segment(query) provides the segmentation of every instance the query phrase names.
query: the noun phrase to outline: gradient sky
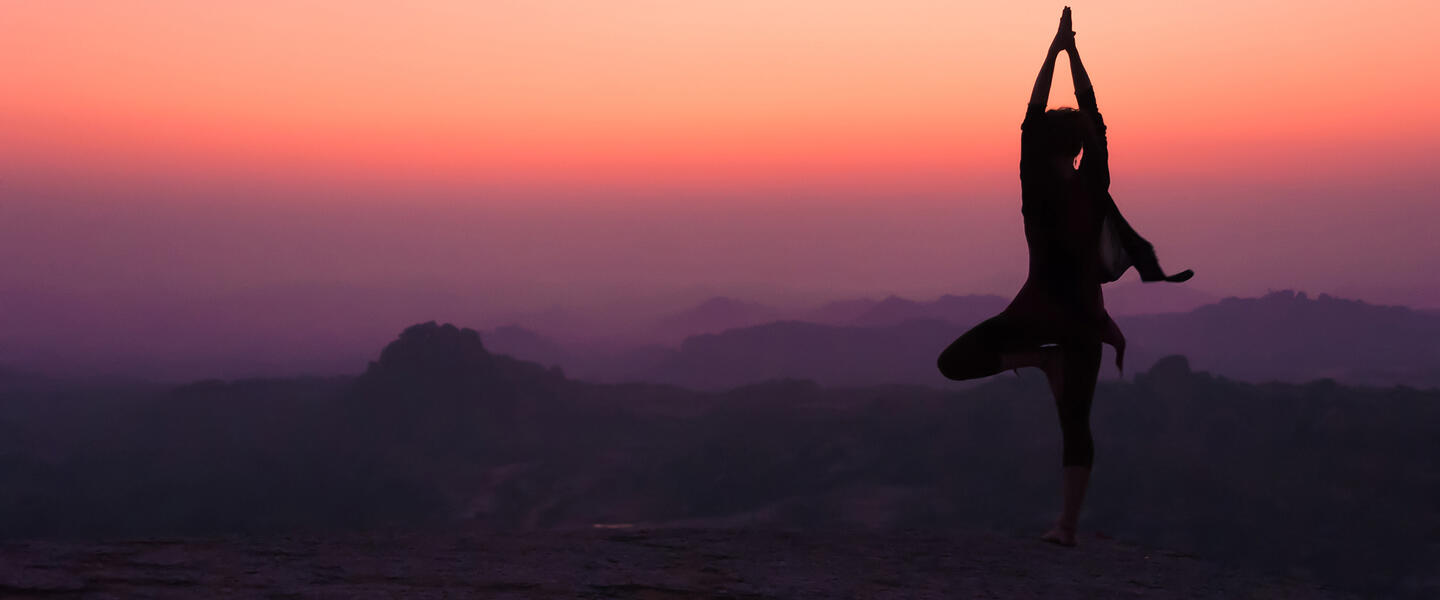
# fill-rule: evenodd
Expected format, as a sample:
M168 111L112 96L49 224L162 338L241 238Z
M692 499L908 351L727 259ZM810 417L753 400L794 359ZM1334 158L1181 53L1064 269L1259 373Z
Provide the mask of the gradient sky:
M135 2L0 2L0 252L0 290L141 295L208 294L311 282L459 290L498 310L704 289L750 297L809 299L866 294L1013 293L1025 276L1017 175L1019 120L1062 4L935 1L701 1ZM1141 1L1074 3L1075 30L1109 127L1115 198L1172 269L1195 268L1194 287L1221 295L1291 288L1440 307L1440 236L1433 235L1440 179L1430 165L1440 148L1440 54L1433 45L1440 4L1429 2L1249 2L1188 3ZM1074 104L1063 58L1050 104Z

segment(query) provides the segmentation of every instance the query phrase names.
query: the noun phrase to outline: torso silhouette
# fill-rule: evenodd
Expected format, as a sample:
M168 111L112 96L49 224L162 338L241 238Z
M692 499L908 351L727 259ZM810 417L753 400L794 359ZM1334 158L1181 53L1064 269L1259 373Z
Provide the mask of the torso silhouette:
M1104 309L1100 285L1105 279L1100 259L1101 232L1108 210L1108 157L1104 136L1105 129L1090 92L1081 102L1083 111L1094 121L1095 135L1085 142L1079 168L1071 170L1048 155L1039 134L1044 113L1044 106L1030 105L1022 128L1022 157L1020 166L1022 189L1022 212L1029 255L1029 270L1026 282L1008 309L1058 336L1086 332L1097 333L1110 320Z

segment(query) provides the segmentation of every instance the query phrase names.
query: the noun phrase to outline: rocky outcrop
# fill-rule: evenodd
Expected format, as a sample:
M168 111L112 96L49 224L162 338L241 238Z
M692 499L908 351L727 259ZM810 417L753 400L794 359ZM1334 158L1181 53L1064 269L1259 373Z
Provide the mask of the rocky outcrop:
M363 377L371 379L405 378L416 377L451 378L484 374L494 369L493 356L486 350L477 331L467 328L459 328L451 324L440 325L432 321L409 327L383 349L378 360L370 363Z

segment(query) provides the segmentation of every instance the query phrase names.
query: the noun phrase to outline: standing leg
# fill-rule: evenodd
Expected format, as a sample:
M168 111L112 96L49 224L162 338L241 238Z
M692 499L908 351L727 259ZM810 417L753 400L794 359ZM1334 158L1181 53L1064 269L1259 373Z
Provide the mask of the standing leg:
M1087 488L1093 462L1094 446L1089 424L1089 416L1100 364L1101 349L1099 340L1088 339L1071 341L1061 345L1063 362L1059 371L1063 374L1061 382L1052 381L1052 391L1055 395L1062 433L1064 475L1062 485L1062 509L1054 528L1043 536L1045 540L1067 546L1075 545L1077 522Z

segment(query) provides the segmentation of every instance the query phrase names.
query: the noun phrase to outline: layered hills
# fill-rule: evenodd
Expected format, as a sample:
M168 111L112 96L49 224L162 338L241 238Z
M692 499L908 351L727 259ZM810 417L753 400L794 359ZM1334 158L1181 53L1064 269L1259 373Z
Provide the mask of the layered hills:
M595 384L571 379L559 370L493 353L474 330L428 322L405 329L359 376L217 381L175 386L109 381L74 382L7 374L0 378L0 534L9 539L294 534L326 535L391 528L468 528L484 532L593 529L596 525L652 529L738 527L801 532L993 532L1028 537L1048 526L1056 504L1059 442L1052 401L1038 376L1000 376L965 391L898 385L833 388L798 379L773 380L712 393L649 383ZM1440 526L1432 501L1440 492L1433 424L1440 421L1440 392L1400 387L1351 387L1331 381L1252 384L1197 371L1182 357L1169 357L1129 381L1100 384L1093 417L1098 449L1094 486L1083 522L1087 533L1188 554L1235 568L1308 579L1365 593L1422 596L1435 593Z

